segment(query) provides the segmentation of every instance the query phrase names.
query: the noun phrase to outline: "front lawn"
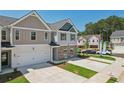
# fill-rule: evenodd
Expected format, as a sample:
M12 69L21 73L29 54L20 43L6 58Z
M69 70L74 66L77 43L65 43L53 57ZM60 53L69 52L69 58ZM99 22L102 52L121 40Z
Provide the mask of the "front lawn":
M29 83L29 82L23 75L20 71L16 71L18 72L7 73L7 74L0 75L0 83Z
M105 55L93 54L84 54L80 53L79 56L80 57L84 58L88 57L92 57L104 59L108 60L115 61L116 59L110 55Z
M109 83L116 83L117 82L117 78L113 77L112 77L106 82Z
M87 78L90 78L97 73L97 72L86 68L75 65L68 63L63 63L65 64L61 64L57 66L66 70L79 75Z

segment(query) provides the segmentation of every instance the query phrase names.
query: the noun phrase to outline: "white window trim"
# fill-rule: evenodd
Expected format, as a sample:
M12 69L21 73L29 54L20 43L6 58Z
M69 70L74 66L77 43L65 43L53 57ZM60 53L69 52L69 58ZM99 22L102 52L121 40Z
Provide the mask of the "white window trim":
M17 28L15 31L15 40L16 40L19 41L20 39L20 30L18 29ZM17 40L16 37L16 31L18 30L19 32L19 39Z
M36 41L37 39L37 33L35 31L31 31L30 33L30 40L32 41ZM35 40L32 40L31 37L32 34L31 33L34 32L36 33L35 38Z
M76 34L70 34L70 41L76 41ZM71 35L75 35L75 39L73 40L71 40Z
M65 33L60 33L60 41L66 41L67 39L67 34ZM65 40L61 40L61 34L65 34L66 35L66 39Z
M7 31L3 30L3 31L5 31L6 35L5 35L5 40L3 40L3 38L2 39L3 41L6 41L7 40ZM2 37L4 36L2 35ZM2 32L2 31L1 31ZM1 33L2 34L2 33Z
M44 32L44 40L47 41L48 41L48 36L49 38L48 32ZM45 33L47 33L47 40L45 37Z

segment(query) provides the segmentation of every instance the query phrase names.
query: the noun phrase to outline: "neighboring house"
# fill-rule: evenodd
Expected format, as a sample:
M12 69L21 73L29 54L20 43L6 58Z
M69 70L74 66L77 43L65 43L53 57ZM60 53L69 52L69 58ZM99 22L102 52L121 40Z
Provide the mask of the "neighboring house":
M78 32L76 28L70 19L67 19L51 24L46 23L40 16L36 11L31 11L31 12L24 16L19 19L10 17L0 16L0 37L1 41L0 48L0 58L1 56L0 65L0 71L5 68L16 68L22 66L28 65L45 62L49 61L54 62L60 62L58 61L71 57L76 56L75 49L77 45L77 34Z
M86 35L84 36L79 36L77 41L77 45L80 47L84 47L87 42L88 44L90 49L91 48L99 48L99 44L101 37L100 39L100 35Z
M124 54L124 30L119 30L121 31L116 31L111 34L110 39L110 40L112 44L113 50L112 52L115 53L119 53Z

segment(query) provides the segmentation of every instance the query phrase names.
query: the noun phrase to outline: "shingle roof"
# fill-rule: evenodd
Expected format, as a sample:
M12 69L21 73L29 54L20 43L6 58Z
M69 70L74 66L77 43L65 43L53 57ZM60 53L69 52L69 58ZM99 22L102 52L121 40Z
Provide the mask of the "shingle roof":
M101 38L100 35L86 35L84 36L78 36L78 39L87 39L87 40L91 38L93 36L94 36L100 39Z
M124 36L124 30L118 30L120 31L116 31L112 33L110 37L112 38L113 37L119 37Z
M11 24L11 23L16 21L17 20L19 19L11 17L4 16L0 16L0 25L5 26Z

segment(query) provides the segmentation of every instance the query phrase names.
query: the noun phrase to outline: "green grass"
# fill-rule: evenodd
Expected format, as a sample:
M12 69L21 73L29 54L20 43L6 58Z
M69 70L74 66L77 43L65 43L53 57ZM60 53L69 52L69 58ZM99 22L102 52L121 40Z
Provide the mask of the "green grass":
M13 72L1 75L0 76L0 83L29 83L29 82L23 75L20 71L16 71L18 72Z
M20 76L16 78L7 82L8 83L29 83L29 82L24 76Z
M89 56L97 58L102 58L103 59L115 61L116 59L109 55L104 55L94 54L90 54Z
M68 63L64 64L57 65L60 67L66 70L79 75L87 78L90 78L97 73L97 72L86 68L75 65Z
M104 59L108 60L115 61L116 59L110 55L105 55L93 54L81 54L83 53L79 54L79 56L86 57L84 56L88 57L92 57Z
M113 77L112 77L106 82L109 83L116 83L117 82L117 78Z

